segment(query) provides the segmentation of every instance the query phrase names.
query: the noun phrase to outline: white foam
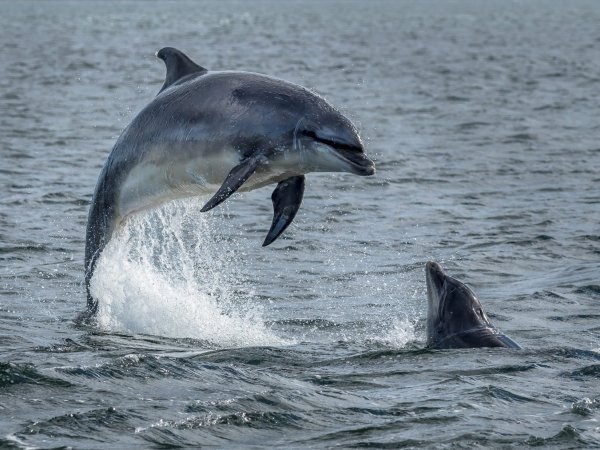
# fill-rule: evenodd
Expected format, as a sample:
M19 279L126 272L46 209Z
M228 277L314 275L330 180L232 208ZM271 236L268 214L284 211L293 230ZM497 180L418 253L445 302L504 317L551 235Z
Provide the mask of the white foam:
M391 327L386 330L378 339L381 342L394 348L399 349L406 347L406 345L417 340L416 325L415 321L407 318L397 318L392 321Z
M216 214L201 214L197 198L170 202L160 208L140 213L127 218L115 233L99 259L90 287L92 295L99 300L98 325L107 330L175 337L202 339L223 347L240 346L279 345L286 342L266 327L260 307L252 302L250 290L236 269L236 253L242 251L218 235L218 224L226 219Z

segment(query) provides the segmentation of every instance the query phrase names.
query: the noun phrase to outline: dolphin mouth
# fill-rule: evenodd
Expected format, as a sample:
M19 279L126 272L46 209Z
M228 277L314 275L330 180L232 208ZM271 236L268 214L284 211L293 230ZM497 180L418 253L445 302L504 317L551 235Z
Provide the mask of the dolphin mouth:
M426 264L426 275L427 285L428 291L432 290L436 291L443 283L445 273L441 265L433 261L428 261Z
M350 143L344 142L340 139L330 138L318 135L316 132L304 129L303 134L315 141L328 146L335 150L334 155L349 165L352 172L357 175L366 176L373 175L375 172L375 165L373 161L365 155L363 147L358 143Z
M354 174L365 176L369 176L375 174L375 165L373 161L365 155L362 151L359 153L355 150L349 150L337 147L332 147L336 150L335 154L345 162L349 164Z
M435 308L439 307L440 291L443 285L446 275L441 265L433 261L428 261L426 264L426 274L427 296L430 306Z

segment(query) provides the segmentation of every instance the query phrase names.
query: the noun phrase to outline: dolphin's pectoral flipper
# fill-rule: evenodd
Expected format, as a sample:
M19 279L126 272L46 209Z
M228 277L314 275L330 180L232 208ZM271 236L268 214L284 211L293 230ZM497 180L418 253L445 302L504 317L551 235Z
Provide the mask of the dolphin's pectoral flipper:
M279 182L271 197L273 203L274 215L271 227L263 243L263 247L272 243L292 222L300 206L303 197L305 182L305 176L299 176L291 177Z
M267 161L266 157L261 153L246 159L230 171L225 180L219 189L213 196L204 206L201 210L201 212L205 212L213 208L221 203L234 193L253 174L259 165Z

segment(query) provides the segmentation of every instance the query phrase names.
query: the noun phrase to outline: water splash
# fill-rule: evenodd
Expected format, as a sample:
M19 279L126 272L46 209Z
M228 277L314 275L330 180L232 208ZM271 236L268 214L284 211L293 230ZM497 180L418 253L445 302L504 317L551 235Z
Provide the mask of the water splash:
M279 345L285 342L265 326L260 306L252 303L251 292L247 282L235 268L242 251L219 232L223 218L213 214L200 214L196 198L168 203L160 208L133 215L119 228L101 255L91 284L92 295L99 300L98 325L103 329L164 336L202 339L223 347L236 346Z
M378 337L378 341L386 345L388 345L396 349L401 349L406 347L410 343L418 340L416 329L416 321L406 317L404 318L397 318L393 320L390 327L386 329L382 335Z

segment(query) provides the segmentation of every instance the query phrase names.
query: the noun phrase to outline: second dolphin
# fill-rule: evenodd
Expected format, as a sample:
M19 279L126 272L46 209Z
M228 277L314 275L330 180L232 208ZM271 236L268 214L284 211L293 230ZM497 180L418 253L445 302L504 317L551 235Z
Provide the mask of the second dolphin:
M427 343L429 347L441 349L461 348L494 347L521 348L518 344L495 328L484 311L481 304L471 289L463 283L456 279L447 275L438 263L430 261L426 265L427 296L428 300L427 333Z

